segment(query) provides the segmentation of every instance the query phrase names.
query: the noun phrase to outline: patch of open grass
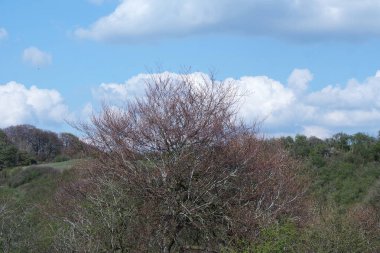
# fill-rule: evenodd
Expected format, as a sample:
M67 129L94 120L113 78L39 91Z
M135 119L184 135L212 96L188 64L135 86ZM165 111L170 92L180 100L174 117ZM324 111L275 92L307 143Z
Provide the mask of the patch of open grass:
M71 159L73 160L69 160L61 162L55 162L42 164L36 165L31 165L34 167L45 167L45 166L53 168L62 172L62 171L70 169L78 163L84 160L82 159ZM29 167L31 167L30 165ZM26 168L28 168L27 166Z

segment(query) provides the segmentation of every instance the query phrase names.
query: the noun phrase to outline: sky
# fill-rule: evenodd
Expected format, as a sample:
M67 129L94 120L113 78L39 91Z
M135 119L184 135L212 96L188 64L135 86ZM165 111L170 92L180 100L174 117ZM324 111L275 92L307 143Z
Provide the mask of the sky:
M239 114L247 123L261 122L261 131L270 136L276 136L300 134L325 138L339 132L353 133L362 132L376 136L380 127L380 0L132 0L0 0L0 128L18 124L30 124L53 131L76 131L66 122L76 122L87 119L92 112L97 110L102 102L119 104L136 96L143 96L145 80L149 78L149 73L165 74L177 79L184 69L191 68L189 75L196 80L212 72L219 81L231 81L246 92L242 102Z

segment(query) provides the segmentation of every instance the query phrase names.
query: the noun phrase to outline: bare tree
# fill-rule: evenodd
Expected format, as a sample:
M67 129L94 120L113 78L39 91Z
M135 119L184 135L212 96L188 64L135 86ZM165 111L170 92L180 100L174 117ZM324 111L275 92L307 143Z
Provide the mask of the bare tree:
M124 109L105 106L101 113L93 116L91 124L82 124L81 128L93 148L91 154L95 159L81 171L81 182L74 185L61 192L60 199L66 199L66 204L75 199L77 216L66 217L66 221L79 231L80 224L87 220L87 224L95 222L87 216L78 220L78 215L84 213L83 206L77 203L92 203L94 212L103 212L110 209L110 203L114 203L112 210L120 219L112 219L108 216L96 215L98 226L114 228L108 230L108 235L113 233L119 242L103 251L131 250L136 251L186 252L194 250L211 252L220 251L222 247L241 239L254 240L261 228L273 222L282 215L297 218L298 206L303 189L301 181L297 180L298 167L288 156L278 143L267 141L257 135L254 127L249 127L239 121L236 116L240 94L234 84L215 81L212 77L205 76L200 81L189 75L183 75L180 80L167 75L152 75L147 84L145 97L130 101ZM104 200L105 193L111 188L115 192ZM90 233L81 231L77 236L86 234L87 242ZM98 224L103 217L105 224ZM123 194L114 194L122 190ZM129 233L120 233L121 229Z

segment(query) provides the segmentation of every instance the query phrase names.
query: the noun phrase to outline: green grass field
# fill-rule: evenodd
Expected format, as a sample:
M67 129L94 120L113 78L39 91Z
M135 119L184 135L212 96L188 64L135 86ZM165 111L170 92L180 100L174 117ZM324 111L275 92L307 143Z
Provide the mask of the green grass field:
M62 162L46 163L35 165L20 167L7 168L1 171L0 172L0 196L8 195L10 197L17 197L16 191L19 195L23 195L26 189L35 188L37 189L44 185L54 185L55 180L60 177L65 176L61 174L68 174L62 172L67 172L77 164L84 160L80 159L75 159ZM59 173L62 176L58 176Z
M60 183L70 177L70 169L82 160L78 159L61 162L41 164L22 167L6 168L0 172L0 252L31 252L30 247L37 249L41 252L50 252L50 248L56 232L56 228L55 223L46 213L50 206L54 206L54 195ZM6 246L11 248L13 251L7 251Z
M44 167L46 166L51 167L57 170L62 171L69 169L76 165L78 163L84 160L81 159L74 159L70 160L61 162L45 163L40 164L36 165L31 165L33 166L40 167ZM32 166L27 166L29 167L24 167L27 168Z

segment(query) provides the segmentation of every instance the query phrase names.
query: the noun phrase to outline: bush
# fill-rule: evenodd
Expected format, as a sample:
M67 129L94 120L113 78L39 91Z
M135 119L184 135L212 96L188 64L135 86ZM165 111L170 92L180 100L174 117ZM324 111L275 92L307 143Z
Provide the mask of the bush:
M241 241L234 245L229 248L223 250L223 252L228 253L235 253L239 252L246 253L286 253L284 252L293 253L300 252L301 247L302 243L301 237L301 233L299 229L293 221L287 221L281 222L271 225L261 230L256 241L252 242L246 241Z
M59 155L54 158L54 162L64 162L69 160L71 159L67 156L63 155Z
M304 249L300 252L314 252L319 253L332 252L341 252L364 253L379 252L380 248L378 242L371 236L356 222L346 215L337 214L335 211L329 211L328 217L317 217L322 219L312 224L304 230L302 237L303 241L302 248Z
M37 178L42 177L53 175L59 173L54 168L46 166L30 166L11 176L11 177L8 182L8 186L15 188L22 185L26 184Z

